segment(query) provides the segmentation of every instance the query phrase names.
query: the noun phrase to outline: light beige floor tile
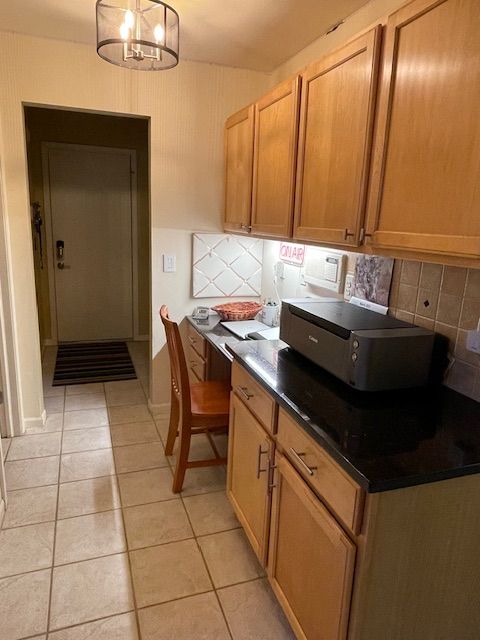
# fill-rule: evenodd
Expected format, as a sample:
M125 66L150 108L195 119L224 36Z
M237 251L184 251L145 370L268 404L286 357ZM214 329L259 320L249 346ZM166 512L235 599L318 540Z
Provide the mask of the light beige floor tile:
M0 577L18 574L47 568L52 565L54 532L55 524L51 523L38 524L12 529L0 530Z
M140 627L143 640L230 640L230 636L218 602L213 592L210 592L139 610Z
M217 434L213 434L213 440L217 449L219 453L222 457L228 457L228 433L219 433Z
M43 390L44 398L51 397L55 397L64 396L65 392L65 386L60 385L55 387L51 385L51 380L49 380L50 384L44 384ZM53 375L50 377L53 378Z
M123 474L118 475L121 497L123 506L132 506L142 504L179 498L179 494L172 493L172 476L169 468L161 468Z
M263 576L264 572L251 548L245 534L241 528L198 538L198 541L215 587L219 588L254 579Z
M47 569L0 580L0 630L2 640L15 640L46 632L47 624L51 570Z
M3 457L4 461L7 457L7 455L11 444L12 438L3 438L2 437L1 442Z
M63 427L63 412L59 413L52 413L47 416L45 425L27 427L26 434L37 434L55 432L62 431Z
M190 444L189 455L188 459L191 461L206 460L216 457L214 451L210 444L206 435L204 434L199 434L192 436ZM176 439L173 456L169 456L169 460L173 467L176 465L176 455L179 445L179 438Z
M44 398L44 403L45 409L48 415L55 413L64 412L64 398L63 394L60 396L52 396Z
M167 405L156 405L152 410L152 414L156 417L167 417L167 420L170 414L170 404L165 404Z
M11 491L8 494L8 509L6 510L3 527L6 528L51 521L55 520L57 496L57 486L53 486L40 487Z
M49 640L138 640L138 635L136 619L134 613L126 613L119 615L88 623L62 630L49 634Z
M240 524L236 517L225 492L221 491L212 493L198 495L184 498L184 503L196 535L206 535L239 527Z
M152 421L152 417L146 404L135 404L137 405L114 407L110 406L108 409L110 424L122 424L138 422Z
M120 446L141 443L152 442L156 441L161 442L153 420L151 423L147 422L139 422L128 424L113 425L110 427L111 431L112 441L114 446Z
M133 598L127 554L120 554L73 564L56 567L53 572L50 624L52 630L94 620L100 618L133 610Z
M113 454L111 449L101 449L103 450L67 454L61 456L60 475L60 482L67 482L110 475L115 474Z
M109 476L66 483L59 486L58 518L65 518L116 509L121 505L116 476Z
M158 502L145 505L124 508L125 525L129 549L134 549L171 542L193 537L193 532L188 520L184 507L180 500L172 500L164 502Z
M107 395L111 393L118 392L128 392L128 391L141 389L141 385L138 379L132 379L130 380L126 380L110 381L105 383L105 391Z
M65 412L64 419L64 429L67 430L85 428L92 428L106 426L109 424L107 411L105 407L98 409L89 409L70 412Z
M131 552L132 574L137 601L139 607L157 604L178 598L207 591L213 589L204 563L195 541L193 539Z
M76 452L111 448L112 445L109 426L96 428L75 430L66 431L63 435L62 450L62 454Z
M83 410L101 408L106 406L105 395L102 391L102 393L92 393L67 396L65 402L65 411Z
M149 443L137 444L126 446L114 447L114 454L117 473L125 473L133 471L143 470L158 467L165 467L169 465L164 453L163 443L159 442L151 442Z
M38 435L28 435L15 437L12 442L9 450L7 460L13 460L50 456L57 455L60 453L61 438L62 433L58 432Z
M224 468L220 466L214 467L191 468L186 471L182 494L182 496L187 496L210 492L225 489L226 485L226 473Z
M250 640L254 638L265 640L294 640L295 637L266 580L262 579L224 588L217 592L234 640Z
M104 383L87 383L83 384L66 385L66 396L92 394L104 393Z
M114 390L106 389L106 398L108 406L112 406L138 405L146 403L146 397L139 381L134 381L138 384L138 388L129 388Z
M163 418L159 419L157 415L155 418L155 422L157 427L158 432L164 444L166 444L169 428L169 418Z
M54 563L56 565L79 561L111 554L120 553L126 551L126 546L121 509L76 517L58 521L57 525Z
M58 482L59 466L60 456L50 456L52 457L36 458L27 460L9 461L5 462L5 467L6 479L8 490L22 489L55 484Z

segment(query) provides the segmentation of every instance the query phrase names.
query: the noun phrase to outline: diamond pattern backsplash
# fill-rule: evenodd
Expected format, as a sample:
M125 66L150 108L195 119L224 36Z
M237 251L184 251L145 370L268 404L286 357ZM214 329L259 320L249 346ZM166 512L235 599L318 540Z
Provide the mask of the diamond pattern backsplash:
M192 269L193 297L197 298L208 297L258 297L261 293L261 286L263 247L263 240L247 237L222 234L193 234L193 265Z

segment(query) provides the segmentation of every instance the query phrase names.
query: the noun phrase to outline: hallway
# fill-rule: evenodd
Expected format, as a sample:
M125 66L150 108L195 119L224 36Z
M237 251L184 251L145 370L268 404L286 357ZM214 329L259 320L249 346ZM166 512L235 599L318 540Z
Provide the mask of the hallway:
M250 639L279 640L294 638L225 496L225 469L212 467L188 470L182 495L171 493L173 460L164 457L163 446L168 426L168 414L152 415L147 406L145 390L148 379L146 342L128 345L140 380L51 388L56 349L49 348L44 359L45 401L48 417L45 429L12 440L5 455L9 505L0 535L0 633L2 640L162 640L245 640ZM205 448L210 446L205 436L197 436L190 456L205 456ZM226 448L227 436L218 436L218 447Z

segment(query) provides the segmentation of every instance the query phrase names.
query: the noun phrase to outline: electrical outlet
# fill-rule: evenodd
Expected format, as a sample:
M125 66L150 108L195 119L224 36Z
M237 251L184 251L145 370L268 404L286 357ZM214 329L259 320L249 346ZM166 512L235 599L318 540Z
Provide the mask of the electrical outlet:
M285 266L284 262L280 261L277 261L274 265L274 275L280 279L284 279L285 277Z
M467 350L480 355L480 330L472 330L468 331L466 344Z
M163 257L163 271L169 273L176 272L176 255L174 254L164 254Z
M353 294L353 283L354 275L352 274L347 274L345 280L344 294L344 298L347 302L348 301L350 300Z

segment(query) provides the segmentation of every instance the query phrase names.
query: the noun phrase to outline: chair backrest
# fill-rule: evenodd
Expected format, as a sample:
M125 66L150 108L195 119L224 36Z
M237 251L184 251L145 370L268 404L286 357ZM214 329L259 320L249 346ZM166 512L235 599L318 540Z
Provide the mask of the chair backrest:
M187 366L182 342L178 325L169 318L167 305L163 305L160 310L160 316L165 329L170 362L172 392L174 393L179 403L180 409L184 418L188 418L191 414L191 409L190 386Z

